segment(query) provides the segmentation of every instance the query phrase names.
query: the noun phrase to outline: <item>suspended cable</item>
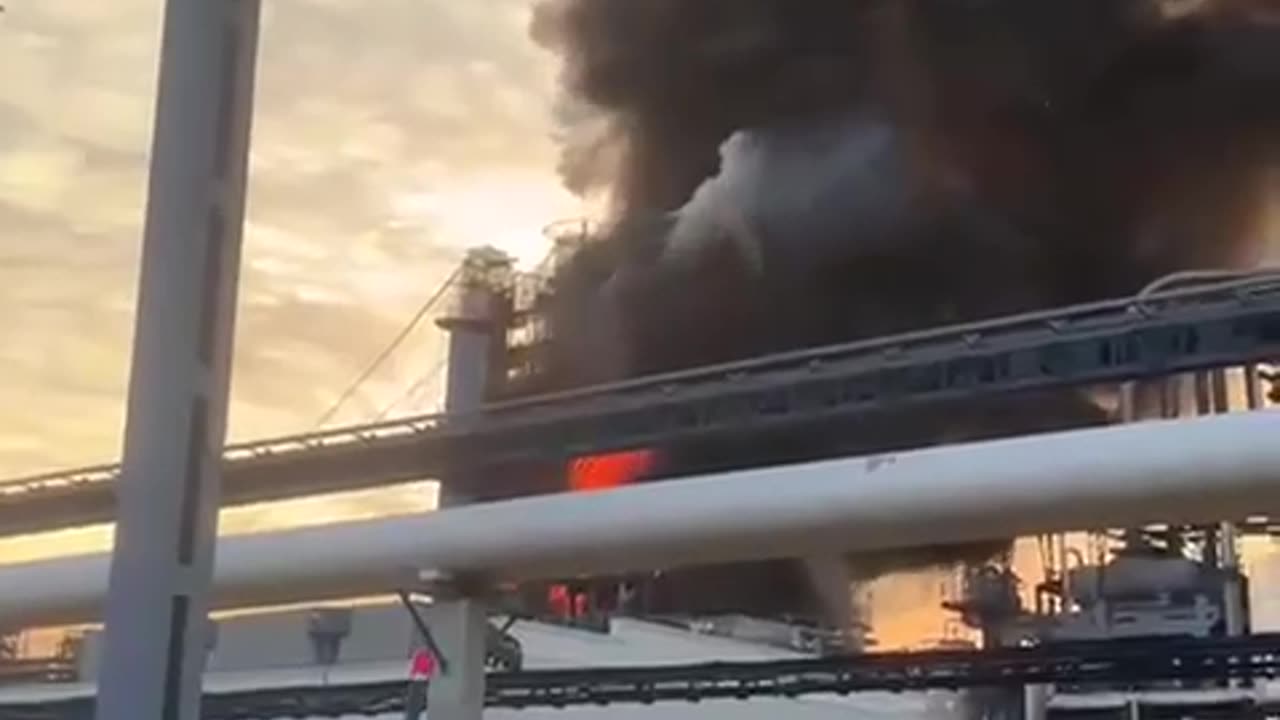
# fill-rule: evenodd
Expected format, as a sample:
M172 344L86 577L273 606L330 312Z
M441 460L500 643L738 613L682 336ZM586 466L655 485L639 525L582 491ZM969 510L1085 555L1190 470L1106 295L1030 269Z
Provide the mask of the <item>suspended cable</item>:
M448 359L446 355L393 401L382 409L372 422L380 422L386 419L394 409L419 392L433 381L437 379L447 366ZM554 265L558 257L557 248L551 247L529 275L535 278L543 279L552 274ZM588 232L586 221L580 221L583 235Z
M459 266L440 284L436 290L419 308L398 334L346 388L337 399L320 417L315 424L318 429L331 420L359 389L405 340L423 319L445 295L461 275L463 267Z
M380 422L388 417L393 410L435 380L447 366L448 360L447 355L439 360L434 366L416 381L391 403L386 406L378 413L372 422ZM544 256L529 276L537 278L544 278L551 274L554 263L557 258L556 248L552 247ZM585 228L582 232L586 232Z
M421 376L397 398L382 409L373 421L380 422L386 419L392 411L402 403L415 395L432 382L437 379L447 365L448 357L441 358L429 371Z

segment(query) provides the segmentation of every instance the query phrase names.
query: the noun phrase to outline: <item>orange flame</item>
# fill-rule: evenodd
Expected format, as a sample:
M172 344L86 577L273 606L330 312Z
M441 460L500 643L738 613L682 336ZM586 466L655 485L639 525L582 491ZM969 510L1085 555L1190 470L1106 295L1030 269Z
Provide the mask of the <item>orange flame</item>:
M586 492L613 489L629 484L643 476L654 467L656 456L653 450L640 450L622 451L578 458L571 462L568 469L569 488L576 492Z

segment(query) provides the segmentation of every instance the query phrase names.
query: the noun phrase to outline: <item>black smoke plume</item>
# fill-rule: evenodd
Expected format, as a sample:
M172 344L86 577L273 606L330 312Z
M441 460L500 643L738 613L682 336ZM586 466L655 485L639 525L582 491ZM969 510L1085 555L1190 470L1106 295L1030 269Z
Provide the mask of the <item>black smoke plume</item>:
M1258 220L1268 177L1280 161L1280 29L1264 1L1165 3L1154 0L550 0L535 13L533 36L563 59L564 104L580 122L566 128L562 172L575 191L606 193L613 212L608 232L581 248L556 274L548 380L555 388L573 386L1134 293L1150 281L1182 269L1249 266L1260 256ZM670 450L682 472L846 452L901 447L1101 422L1105 414L1080 393L966 404L852 427L807 428L759 442L709 441Z

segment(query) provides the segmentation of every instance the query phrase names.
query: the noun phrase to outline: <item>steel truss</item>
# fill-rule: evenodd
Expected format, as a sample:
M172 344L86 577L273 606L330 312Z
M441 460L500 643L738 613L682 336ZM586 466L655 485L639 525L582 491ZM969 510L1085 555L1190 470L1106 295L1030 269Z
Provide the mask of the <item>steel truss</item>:
M423 417L229 446L225 459L224 502L230 505L400 482L479 468L492 463L561 459L581 454L662 444L710 434L726 434L852 417L869 411L998 393L1116 382L1280 359L1280 280L1270 278L1091 304L787 354L494 405L474 414ZM39 476L0 486L0 529L15 534L107 521L115 514L112 484L118 466L107 465Z

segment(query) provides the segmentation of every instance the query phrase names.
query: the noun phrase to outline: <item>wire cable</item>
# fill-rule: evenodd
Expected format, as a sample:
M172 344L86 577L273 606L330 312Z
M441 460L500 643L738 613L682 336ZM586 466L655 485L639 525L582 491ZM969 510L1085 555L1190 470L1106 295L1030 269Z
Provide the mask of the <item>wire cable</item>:
M413 396L439 377L448 364L447 356L441 358L429 371L421 376L397 398L382 409L374 419L375 423L385 420L394 409Z
M421 307L396 338L348 387L316 424L317 429L329 421L355 393L404 340L422 319L458 278L462 271L461 265L446 279L430 299ZM374 419L375 423L386 419L394 409L437 378L448 364L448 356L445 356L390 404L382 408ZM558 255L553 246L543 257L534 271L535 275L550 274ZM589 232L586 223L582 222L582 233Z
M359 389L399 347L426 316L445 296L447 292L459 278L463 268L459 266L438 286L436 290L419 308L397 335L344 390L337 399L319 418L314 425L317 429L329 422L354 395Z

